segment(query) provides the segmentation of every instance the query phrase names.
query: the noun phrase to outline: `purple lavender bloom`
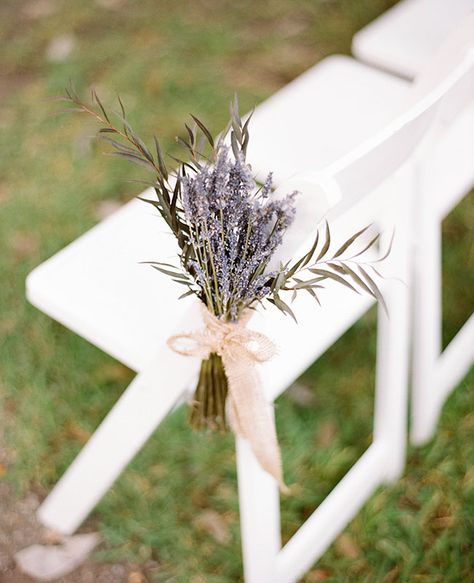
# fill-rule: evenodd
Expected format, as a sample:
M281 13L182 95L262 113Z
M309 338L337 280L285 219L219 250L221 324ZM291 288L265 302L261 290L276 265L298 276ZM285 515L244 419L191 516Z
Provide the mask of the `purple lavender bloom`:
M218 316L236 320L243 309L271 294L270 282L276 273L266 273L266 268L273 254L282 241L284 233L294 219L296 191L281 200L271 200L272 174L268 176L262 187L258 188L250 168L242 154L231 156L228 148L221 143L217 148L215 162L204 166L182 179L182 199L184 215L190 230L189 237L196 250L196 259L188 262L186 267L193 275L197 284L204 288L206 301Z

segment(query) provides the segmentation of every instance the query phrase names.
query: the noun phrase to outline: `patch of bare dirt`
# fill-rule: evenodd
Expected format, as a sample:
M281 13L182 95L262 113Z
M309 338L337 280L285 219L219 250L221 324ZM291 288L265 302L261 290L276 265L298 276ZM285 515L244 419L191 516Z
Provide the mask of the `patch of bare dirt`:
M15 564L14 556L17 551L35 543L46 543L50 537L43 527L36 520L35 513L40 503L39 497L35 493L30 493L21 500L17 498L10 485L4 481L0 481L0 583L34 583L36 580L22 573ZM143 566L139 566L128 563L101 563L90 560L68 575L54 580L54 583L149 583L153 580L152 575L158 569L156 564L150 564Z
M8 471L9 462L12 458L2 446L2 432L0 427L0 583L34 583L38 581L21 572L15 563L14 557L17 552L33 544L51 544L56 542L51 532L45 529L36 519L36 513L41 501L39 494L31 492L21 498L17 496L11 484L4 479ZM153 575L158 569L158 563L150 562L144 565L138 565L124 562L118 563L102 563L90 558L86 563L66 576L55 579L53 583L150 583L154 580ZM91 530L90 524L86 530Z

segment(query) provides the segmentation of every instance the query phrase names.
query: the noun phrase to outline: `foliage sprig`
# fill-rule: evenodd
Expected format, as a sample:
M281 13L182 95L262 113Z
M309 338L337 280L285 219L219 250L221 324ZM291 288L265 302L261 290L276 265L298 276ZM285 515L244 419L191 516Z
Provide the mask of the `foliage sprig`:
M272 176L258 186L246 161L251 114L243 121L239 113L237 97L232 101L228 128L215 140L203 121L191 114L191 123L184 126L185 134L176 139L186 155L184 159L169 156L178 166L174 172L169 170L158 138L153 135L153 148L149 148L130 125L122 99L117 97L119 111L114 113L117 123L112 122L112 115L107 112L96 91L91 90L91 104L85 103L71 85L66 91L65 100L75 106L66 110L89 114L101 125L97 135L111 146L111 155L124 159L149 171L154 177L144 183L155 189L156 199L140 198L159 212L176 238L179 246L179 266L159 261L145 262L188 289L179 297L195 294L219 317L235 321L243 310L268 301L283 312L295 318L289 303L282 298L282 293L291 293L290 304L301 290L307 292L320 304L319 293L329 282L338 283L356 293L366 293L386 306L377 282L382 276L375 266L390 254L391 242L386 253L377 259L365 260L366 255L379 242L380 234L373 234L367 242L370 224L351 236L335 252L331 252L331 234L328 222L318 230L314 242L306 254L295 262L290 261L271 272L268 268L271 257L282 241L295 213L296 192L280 200L272 199ZM353 253L354 245L361 242L363 247Z

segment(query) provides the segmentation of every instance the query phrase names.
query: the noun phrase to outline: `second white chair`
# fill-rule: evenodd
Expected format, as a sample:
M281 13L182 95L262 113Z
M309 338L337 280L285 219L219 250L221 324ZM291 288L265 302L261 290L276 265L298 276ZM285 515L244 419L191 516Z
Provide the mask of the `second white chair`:
M414 211L417 225L413 262L413 295L412 410L411 441L416 444L423 444L433 437L442 406L447 397L463 378L474 361L474 314L470 316L447 348L442 352L441 339L442 316L441 305L442 276L441 271L441 224L446 216L474 186L474 81L467 80L464 95L465 106L462 112L458 104L455 108L457 120L439 120L436 138L418 161L418 184ZM474 0L403 0L354 35L352 46L353 53L359 59L381 69L412 79L422 71L445 38L452 33L450 54L455 51L455 45L462 46L474 40ZM449 62L437 66L445 69L450 66ZM440 71L433 71L434 76L439 75Z

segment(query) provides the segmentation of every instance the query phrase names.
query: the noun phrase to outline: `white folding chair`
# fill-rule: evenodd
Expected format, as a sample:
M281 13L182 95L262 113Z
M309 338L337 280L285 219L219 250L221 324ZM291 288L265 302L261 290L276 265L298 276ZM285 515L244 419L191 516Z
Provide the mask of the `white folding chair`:
M198 365L190 359L175 359L166 346L166 338L188 326L191 298L175 301L179 293L174 283L138 263L159 255L172 258L177 248L164 223L139 201L135 199L34 270L27 279L27 296L34 305L139 373L40 508L38 515L44 524L61 532L74 532L167 413L182 397L185 386L191 386ZM319 134L318 141L312 145L314 156L323 165L340 157L387 124L393 118L393 112L407 95L407 83L372 70L345 57L333 57L318 65L315 110L319 116L314 119ZM265 122L260 114L261 121L252 124L252 143L260 141L276 158L273 168L277 182L312 164L312 158L307 158L301 168L295 151L300 148L304 135L289 135L283 161L281 155L282 149L268 143L267 136L258 129ZM351 96L349 101L343 97L349 89ZM312 106L312 94L305 108ZM158 374L160 370L166 375L166 380ZM299 148L291 146L291 138Z
M474 10L474 0L401 0L355 34L352 41L352 53L359 60L373 66L408 79L414 79L430 62L438 49L468 14Z
M177 400L196 373L198 363L172 355L165 346L166 338L175 331L192 328L194 311L189 301L176 302L177 289L166 280L136 265L156 249L171 254L175 246L158 218L152 216L135 200L31 273L27 281L28 296L35 305L140 372L42 506L39 515L44 523L62 532L73 532ZM409 228L410 184L405 171L397 178L405 183L397 197L374 193L355 204L358 199L389 177L413 150L430 123L438 100L449 89L452 77L390 125L388 121L407 93L405 83L343 58L330 58L306 74L314 85L301 103L299 80L267 102L268 108L286 94L296 101L295 118L290 118L279 148L270 122L285 119L266 115L264 106L257 112L253 130L255 148L252 155L256 169L262 172L273 158L279 182L294 172L317 166L326 167L325 180L307 175L299 179L322 188L336 184L345 197L334 214L334 234L339 239L363 219L373 218L382 226L397 224L397 244L390 259L395 272L408 282L407 263ZM407 292L404 286L387 285L385 291L393 315L389 322L382 314L379 320L379 345L374 443L291 542L276 556L279 545L276 485L257 467L245 443L238 443L239 482L246 577L250 581L268 581L276 568L281 581L290 581L309 565L324 549L379 483L396 477L403 467L406 413L405 409L407 326ZM283 343L284 360L261 368L269 398L274 398L365 311L371 302L366 298L344 296L342 290L332 290L323 311L299 301L296 310L305 315L299 328L269 310L263 318L255 318L255 324ZM304 325L312 319L325 334L315 339ZM376 134L377 138L354 150L363 138ZM269 157L259 167L258 151ZM318 131L310 134L310 124ZM294 131L296 120L301 132ZM302 156L293 155L299 148Z
M439 143L447 132L456 133L460 138L456 151L462 160L459 164L458 189L446 188L446 162L442 150L429 147L418 167L418 189L415 205L415 216L417 224L414 259L413 312L412 411L411 439L416 444L422 444L432 438L445 400L466 374L474 361L474 314L470 316L443 352L441 339L442 323L441 294L442 281L441 268L442 243L441 238L442 221L465 193L474 183L474 71L470 72L459 87L454 98L447 102L440 114L434 131ZM466 44L470 43L469 59L474 63L474 11L459 29L456 35L443 50L445 57L440 65L446 70ZM423 93L439 72L432 69L419 84L418 91ZM466 127L461 128L458 122L453 124L451 120L457 116L471 128L471 134L466 141ZM465 171L470 166L470 175ZM461 116L457 115L465 108Z
M139 264L143 260L152 259L158 251L161 257L170 257L176 252L176 246L164 223L139 201L134 200L34 270L27 279L27 296L33 304L139 373L40 508L38 515L44 524L61 532L74 532L164 417L179 400L195 376L198 364L191 359L177 358L166 348L166 339L172 334L190 326L191 298L175 301L179 293L174 283ZM393 116L393 111L407 95L405 82L373 71L344 57L333 57L320 64L317 73L318 101L315 105L319 138L313 149L316 160L321 159L320 166L338 158L386 125ZM282 161L281 150L268 143L267 135L258 129L266 126L262 110L252 125L253 143L258 142L276 156L274 168L276 183L313 163L310 157L301 168L290 139L285 149L287 156ZM342 325L334 325L336 338L365 311L360 308ZM349 88L352 98L348 103L342 96ZM324 124L330 112L335 124ZM299 147L304 137L295 135Z
M411 441L416 444L423 444L433 436L442 405L447 397L468 371L474 359L474 324L472 315L442 354L441 345L441 222L474 185L474 87L467 86L464 94L467 107L461 113L459 106L455 108L458 116L454 122L438 129L437 139L419 162L418 190L416 198L415 215L418 226L413 281L413 342L412 415ZM451 31L458 29L453 42L461 45L474 38L474 0L403 0L357 33L353 38L352 51L357 58L372 65L408 78L416 77Z
M391 300L390 317L388 321L379 312L379 336L377 358L376 402L373 443L350 471L284 547L278 551L279 530L276 515L278 507L275 489L255 463L244 443L238 449L239 484L242 513L242 533L246 582L295 582L325 550L378 485L399 475L403 464L405 423L403 419L405 388L403 379L409 338L407 330L408 290L392 285L384 290ZM359 193L371 191L378 181L390 174L413 149L430 123L432 133L439 121L439 117L460 107L474 73L474 60L471 53L465 50L460 54L456 52L450 75L433 82L430 70L414 92L415 107L397 119L377 138L366 143L314 176L315 187L329 192L337 185L342 191L346 205ZM416 199L420 165L416 157L405 170L405 184L398 182L391 193L386 184L362 200L367 216L386 225L392 220L402 238L404 249L393 272L408 283L411 258L410 237L414 217L410 203ZM283 126L289 124L294 132L304 132L309 112L303 108L302 88L295 82L294 89L291 84L261 107L261 120L257 110L256 121L259 131L267 136L267 145L278 141L278 136L286 136ZM257 141L253 153L254 165L263 171L275 154L269 155L261 142ZM306 356L299 353L304 345L288 332L279 336L285 339L285 347L294 347L294 362ZM307 327L299 328L303 337L315 328L311 317ZM427 150L427 138L434 139L435 135L426 134L419 156ZM353 217L359 213L353 207L347 214ZM308 319L309 309L299 312ZM283 389L288 379L284 377L281 381ZM324 314L331 318L334 314L329 311ZM310 136L314 121L307 130ZM326 328L324 320L318 329ZM319 65L312 70L316 76ZM272 380L264 377L269 386ZM440 66L439 60L433 69ZM311 172L306 179L311 181Z
M458 38L458 42L466 42L469 34L474 34L468 29L474 10L474 0L402 0L355 34L352 43L352 52L357 59L377 68L411 80L418 76L424 70L448 37L457 37L456 29L464 28L464 40ZM426 162L427 173L435 177L426 186L443 206L443 216L447 214L474 185L473 145L474 125L474 103L471 107L467 107L450 126L441 139L437 139Z

